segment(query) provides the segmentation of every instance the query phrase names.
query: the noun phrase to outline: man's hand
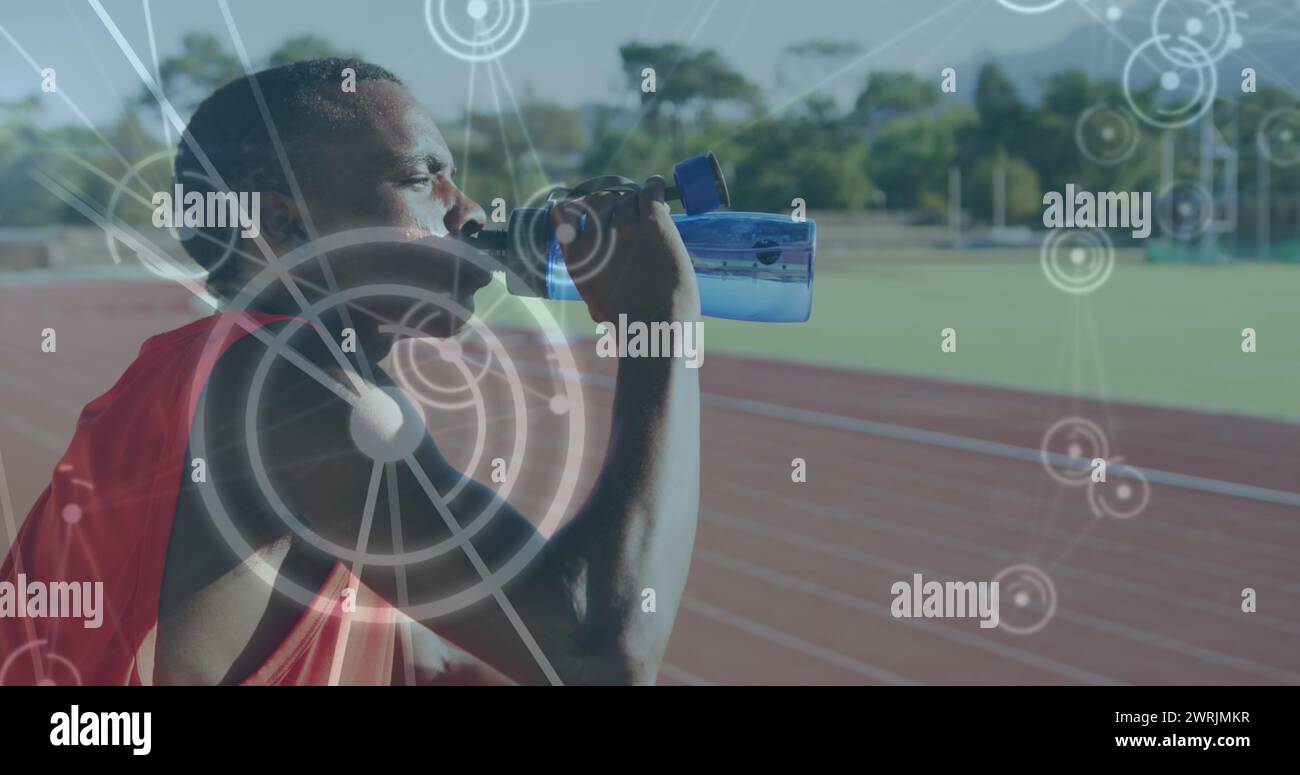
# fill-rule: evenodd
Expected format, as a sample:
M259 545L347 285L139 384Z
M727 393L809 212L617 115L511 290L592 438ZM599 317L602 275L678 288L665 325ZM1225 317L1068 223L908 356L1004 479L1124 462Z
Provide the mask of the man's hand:
M634 320L695 320L700 312L699 290L690 258L673 221L664 196L666 184L661 176L649 178L639 193L598 192L580 200L557 203L550 212L551 223L560 241L569 271L595 322L612 322L622 313ZM584 213L588 217L585 227L581 221Z

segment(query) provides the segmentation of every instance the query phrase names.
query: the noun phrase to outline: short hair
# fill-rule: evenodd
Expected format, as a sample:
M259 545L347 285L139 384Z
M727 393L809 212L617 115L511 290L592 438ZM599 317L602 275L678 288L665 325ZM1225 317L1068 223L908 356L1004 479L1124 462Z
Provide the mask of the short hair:
M313 180L314 171L310 152L322 135L346 125L358 115L357 102L342 99L343 70L352 69L356 82L375 81L402 83L393 73L377 65L350 58L321 58L274 67L235 79L217 89L196 107L178 147L174 165L174 181L187 191L276 192L288 195L291 190L272 136L252 87L255 80L296 181ZM182 243L187 253L208 271L208 287L219 293L237 273L237 259L226 254L235 232L203 226L206 239L196 234ZM190 145L199 147L220 177L214 181Z

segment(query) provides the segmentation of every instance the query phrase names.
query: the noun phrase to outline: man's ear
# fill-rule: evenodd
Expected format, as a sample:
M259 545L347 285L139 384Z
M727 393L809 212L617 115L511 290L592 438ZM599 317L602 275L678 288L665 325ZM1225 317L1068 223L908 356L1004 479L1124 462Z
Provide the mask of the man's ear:
M260 232L277 254L287 252L307 241L306 229L296 203L292 198L277 192L265 191L260 193Z

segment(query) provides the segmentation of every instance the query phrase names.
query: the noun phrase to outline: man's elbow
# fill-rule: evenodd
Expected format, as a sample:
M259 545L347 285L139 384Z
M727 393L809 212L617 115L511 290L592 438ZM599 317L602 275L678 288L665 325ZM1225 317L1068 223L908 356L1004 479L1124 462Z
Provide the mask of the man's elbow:
M642 649L620 645L609 645L598 649L587 650L575 660L573 674L567 683L581 685L655 685L662 660L658 654Z

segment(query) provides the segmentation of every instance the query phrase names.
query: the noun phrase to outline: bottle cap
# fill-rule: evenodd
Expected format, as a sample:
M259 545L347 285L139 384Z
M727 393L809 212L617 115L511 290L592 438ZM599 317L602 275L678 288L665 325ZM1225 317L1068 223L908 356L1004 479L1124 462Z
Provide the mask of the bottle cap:
M730 205L729 194L723 173L715 155L711 151L706 154L683 161L674 166L675 186L672 192L679 197L687 214L696 215L710 212Z

